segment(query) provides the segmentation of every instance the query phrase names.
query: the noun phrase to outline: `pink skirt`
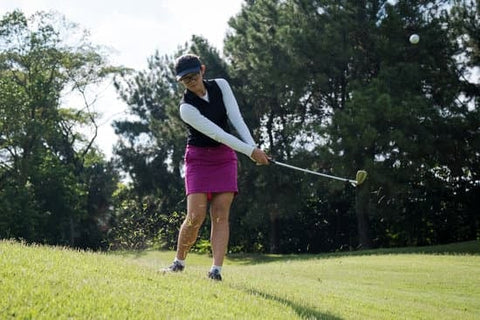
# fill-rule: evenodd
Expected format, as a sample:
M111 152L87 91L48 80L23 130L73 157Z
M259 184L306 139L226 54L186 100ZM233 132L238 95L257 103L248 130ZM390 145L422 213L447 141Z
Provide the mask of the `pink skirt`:
M186 149L184 160L185 160L185 186L187 195L194 193L206 193L210 195L214 193L229 192L238 193L237 178L237 156L234 150L227 146L223 145L216 147L198 147L188 145Z

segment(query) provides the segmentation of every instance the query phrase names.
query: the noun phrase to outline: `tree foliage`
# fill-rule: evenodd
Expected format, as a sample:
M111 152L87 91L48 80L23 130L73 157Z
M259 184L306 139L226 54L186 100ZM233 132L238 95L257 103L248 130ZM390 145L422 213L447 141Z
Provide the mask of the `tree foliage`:
M196 37L176 54L192 51L201 55L209 69L208 77L224 77L230 80L243 114L257 141L275 159L341 176L354 176L357 169L365 169L370 173L366 183L357 188L272 166L259 169L244 157L240 157L240 194L232 209L231 251L313 252L374 246L418 245L472 239L478 236L479 222L474 196L478 191L478 84L467 76L478 64L478 3L467 1L446 2L400 1L259 0L245 2L240 13L230 20L230 29L225 42L225 62L200 38ZM133 111L140 120L122 124L124 137L126 132L132 132L129 148L122 144L118 154L124 169L130 170L140 203L153 193L161 204L173 200L180 204L182 154L184 145L182 125L177 114L180 91L172 75L172 58L155 55L147 72L140 72L130 82L128 91ZM419 33L422 39L418 45L409 44L408 39L411 33ZM158 106L166 116L154 127L157 120L152 112ZM177 206L158 206L162 213L180 212ZM159 159L155 167L151 166L145 159ZM148 144L154 148L143 148L141 142ZM140 141L140 132L149 137ZM127 148L134 157L125 157Z
M85 91L86 87L99 81L110 71L99 49L90 44L84 34L78 32L78 28L57 14L40 12L28 17L18 10L4 15L0 22L0 148L0 204L1 208L0 233L1 238L21 238L30 241L86 247L98 247L102 245L103 220L108 209L116 178L112 167L104 161L93 145L96 134L90 137L80 133L79 126L90 126L96 131L95 115L87 103L80 109L66 108L60 104L63 90Z
M343 176L353 176L356 169L365 168L370 174L366 184L357 189L355 197L345 194L342 201L330 199L339 185L296 185L292 191L278 180L270 180L262 193L262 198L253 196L249 207L256 201L261 203L256 210L280 217L280 231L291 224L290 218L305 208L315 211L308 203L336 202L335 207L347 222L356 216L358 236L350 238L349 246L426 244L475 238L478 232L478 215L471 197L479 187L474 167L478 166L478 153L471 148L478 139L478 95L469 102L462 98L479 86L462 78L474 59L458 63L457 55L472 45L478 9L471 3L459 2L449 11L445 1L429 2L399 1L394 4L386 1L300 1L248 1L240 14L229 22L233 31L226 41L226 52L232 64L232 74L253 113L265 122L261 124L264 146L269 147L272 156ZM410 33L420 33L422 41L415 47L407 41ZM309 196L308 187L320 189L322 195ZM278 241L271 249L284 248L280 239L270 237L270 241ZM268 176L258 175L257 180L267 180L275 174L269 171ZM288 186L296 183L291 173ZM289 205L277 205L289 198ZM455 228L459 233L447 232ZM346 228L341 233L353 231ZM311 228L306 225L298 230ZM318 217L313 221L323 221Z
M232 207L230 251L285 252L315 252L353 249L359 247L437 244L479 238L480 218L478 210L480 148L479 85L479 2L470 0L443 1L381 0L350 1L314 0L245 0L240 13L231 18L222 56L203 38L195 36L171 56L156 53L148 59L148 70L119 73L115 82L118 92L129 107L130 114L113 125L121 141L115 146L115 169L94 148L96 127L95 116L87 102L81 111L60 106L61 91L69 88L85 94L86 87L116 70L108 67L99 49L92 46L83 35L75 34L76 45L66 45L64 35L44 12L28 19L19 12L7 14L1 21L0 86L0 171L1 237L22 237L32 241L89 245L101 241L100 225L107 231L110 248L174 247L186 206L183 182L183 159L187 130L179 117L178 106L183 90L175 80L173 66L175 57L187 52L197 53L207 66L207 78L226 78L231 84L245 119L257 142L275 159L302 167L346 177L354 177L357 170L366 169L370 176L359 188L274 166L257 167L247 157L239 156L239 194ZM126 184L115 189L115 170L124 171ZM78 126L91 126L94 133L91 137L79 133ZM420 42L414 46L407 40L412 33L420 34ZM200 240L208 240L208 222L200 232ZM200 241L197 250L209 248Z

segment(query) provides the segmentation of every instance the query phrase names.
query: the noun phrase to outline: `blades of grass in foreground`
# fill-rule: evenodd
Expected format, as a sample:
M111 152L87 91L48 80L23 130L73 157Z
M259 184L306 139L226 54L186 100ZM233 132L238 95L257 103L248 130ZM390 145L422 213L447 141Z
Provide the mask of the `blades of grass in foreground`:
M400 255L394 251L352 255L339 255L239 256L229 257L224 268L224 281L219 283L208 281L205 276L212 259L205 255L189 254L186 271L181 274L162 275L156 271L172 262L173 253L149 251L135 253L95 254L56 248L32 246L0 241L0 318L74 319L212 319L216 318L231 319L480 319L480 255L407 254L404 249Z
M121 256L89 253L56 248L33 246L26 246L10 242L0 242L0 319L190 319L238 319L242 318L259 319L267 319L271 316L278 319L295 318L295 312L275 302L266 299L262 301L247 293L239 294L238 290L207 280L203 272L201 277L197 272L188 272L166 276L154 269L142 267Z

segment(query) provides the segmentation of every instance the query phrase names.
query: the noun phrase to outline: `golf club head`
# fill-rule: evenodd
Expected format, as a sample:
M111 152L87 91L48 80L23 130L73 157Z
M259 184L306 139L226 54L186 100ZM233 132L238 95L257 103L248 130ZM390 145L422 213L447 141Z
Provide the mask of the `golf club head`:
M367 172L364 170L358 170L356 174L356 185L360 185L364 182L367 177Z

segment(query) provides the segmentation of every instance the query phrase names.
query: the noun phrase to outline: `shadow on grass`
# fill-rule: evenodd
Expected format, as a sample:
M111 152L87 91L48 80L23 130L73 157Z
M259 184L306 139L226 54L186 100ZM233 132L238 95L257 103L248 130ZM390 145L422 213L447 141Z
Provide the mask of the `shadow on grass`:
M290 300L267 293L252 289L241 288L242 290L249 294L259 296L263 298L271 301L278 302L290 308L295 311L296 314L302 318L307 319L313 319L336 320L341 320L342 318L329 314L323 313L318 311L299 304Z
M251 265L282 261L297 261L340 257L359 256L377 255L402 254L420 254L443 255L480 255L480 241L470 241L464 242L443 245L431 246L413 247L399 248L346 251L329 253L311 254L293 254L289 255L281 254L231 254L227 256L228 259L235 262L240 265Z

